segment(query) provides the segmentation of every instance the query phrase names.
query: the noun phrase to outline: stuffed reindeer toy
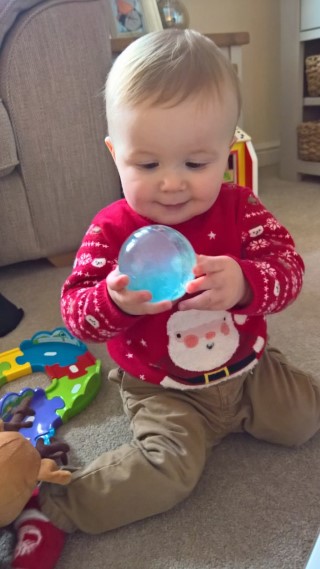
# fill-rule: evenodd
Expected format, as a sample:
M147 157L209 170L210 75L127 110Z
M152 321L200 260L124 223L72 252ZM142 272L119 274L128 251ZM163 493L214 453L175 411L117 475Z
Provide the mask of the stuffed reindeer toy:
M35 447L23 436L18 432L20 428L24 428L32 426L32 421L24 421L25 418L32 416L34 412L31 407L31 398L25 398L21 404L17 406L9 422L5 422L0 419L0 528L15 522L14 526L19 528L20 521L23 516L22 512L36 491L38 483L42 481L65 485L71 481L71 472L60 467L59 463L67 465L67 454L69 447L66 443L57 441L53 436L48 445L39 437ZM17 565L14 561L12 567L33 567L33 565ZM20 551L16 550L15 554L21 553L21 546ZM32 555L27 558L31 561ZM43 563L41 569L47 564ZM19 524L15 521L19 518Z

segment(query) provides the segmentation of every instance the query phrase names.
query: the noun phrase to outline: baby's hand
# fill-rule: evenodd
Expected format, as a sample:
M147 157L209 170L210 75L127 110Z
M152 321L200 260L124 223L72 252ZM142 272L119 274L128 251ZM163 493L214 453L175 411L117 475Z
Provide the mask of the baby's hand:
M136 291L131 291L126 288L129 282L129 277L126 275L120 274L118 267L107 276L106 283L109 294L115 304L124 312L131 315L149 315L161 313L172 308L172 301L163 301L156 303L151 303L152 296L150 292L146 290Z
M248 283L245 278L240 266L234 259L228 256L219 256L215 257L200 255L197 258L197 263L194 268L195 280L189 282L186 289L189 294L201 293L190 299L179 302L179 310L197 309L200 310L227 310L238 304L242 305L249 304L252 294Z

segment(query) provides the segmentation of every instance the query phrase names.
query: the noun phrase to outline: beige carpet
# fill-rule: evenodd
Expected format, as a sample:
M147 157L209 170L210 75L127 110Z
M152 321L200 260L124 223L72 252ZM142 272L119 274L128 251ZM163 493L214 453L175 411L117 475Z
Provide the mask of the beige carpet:
M320 524L320 434L298 451L256 441L248 436L229 436L212 454L200 483L190 498L170 512L100 536L87 536L80 533L70 536L57 569L303 569ZM315 182L292 184L274 179L267 178L260 181L260 198L292 232L306 263L306 277L303 292L296 303L282 314L270 317L271 341L282 349L301 367L314 373L319 379L320 349L320 184ZM0 340L0 351L15 347L39 330L49 330L61 324L59 309L59 290L70 268L54 269L45 260L0 269L0 291L25 310L25 317L16 330ZM103 387L91 406L58 431L72 446L72 462L79 464L87 462L106 449L115 447L130 437L116 389L105 380L110 363L103 346L91 346L92 352L103 359ZM13 541L9 530L0 530L0 568L6 569ZM13 387L47 385L45 375L37 374L17 381Z

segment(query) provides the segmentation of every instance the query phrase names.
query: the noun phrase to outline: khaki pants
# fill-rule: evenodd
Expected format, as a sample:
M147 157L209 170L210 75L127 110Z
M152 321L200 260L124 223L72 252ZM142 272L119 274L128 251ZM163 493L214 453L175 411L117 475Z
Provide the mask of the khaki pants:
M117 449L103 454L87 466L75 472L71 484L65 487L43 484L40 491L40 502L43 511L55 525L68 532L78 529L91 534L104 532L167 510L189 495L197 483L205 465L208 454L228 433L245 432L259 439L288 446L301 445L315 434L320 427L320 385L309 376L290 365L281 353L269 347L254 370L237 378L199 390L185 392L149 384L116 370L110 372L109 379L119 383L125 411L130 418L133 440Z

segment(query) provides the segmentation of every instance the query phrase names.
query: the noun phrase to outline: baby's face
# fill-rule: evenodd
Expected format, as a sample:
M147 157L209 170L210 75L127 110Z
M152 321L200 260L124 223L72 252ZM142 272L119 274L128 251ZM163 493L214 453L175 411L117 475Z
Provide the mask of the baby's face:
M234 96L227 94L220 102L217 97L203 104L196 100L187 100L172 108L143 106L132 108L123 106L119 111L118 120L113 122L111 126L111 141L115 160L120 176L126 201L136 212L154 222L169 225L179 224L207 211L215 201L219 193L232 141L237 115L237 106Z

